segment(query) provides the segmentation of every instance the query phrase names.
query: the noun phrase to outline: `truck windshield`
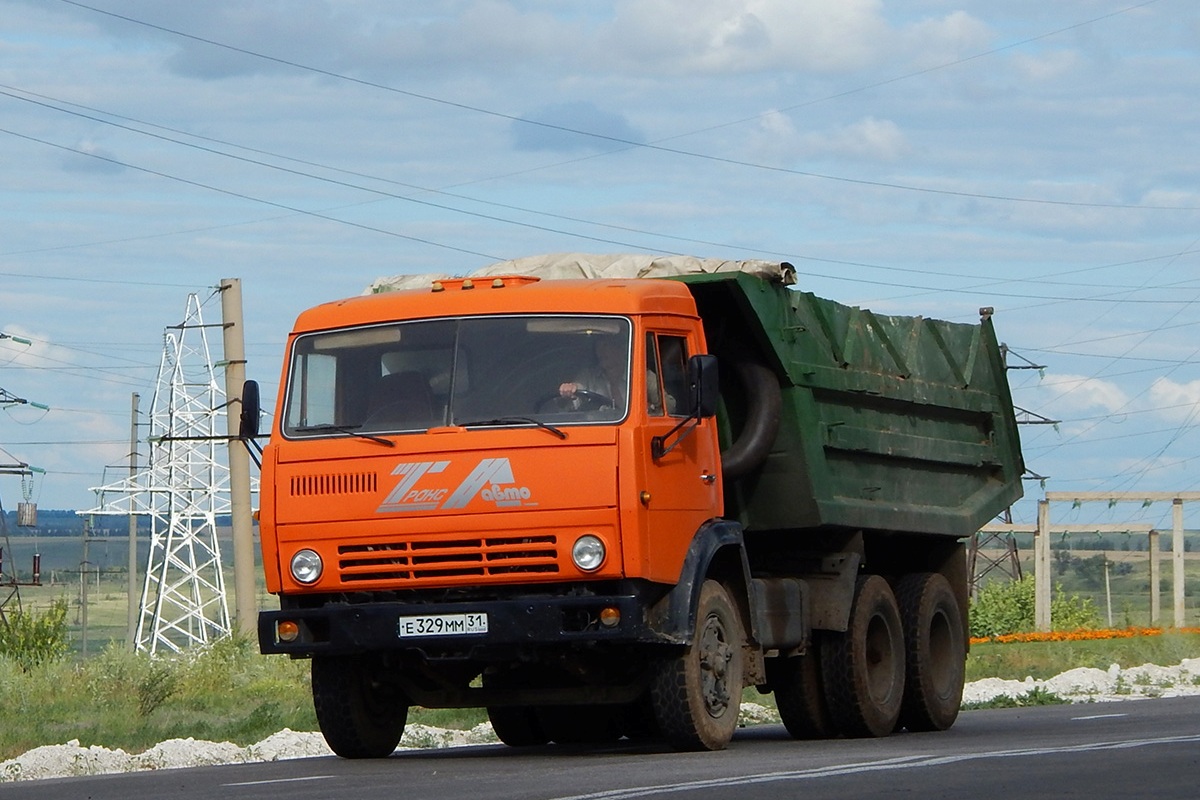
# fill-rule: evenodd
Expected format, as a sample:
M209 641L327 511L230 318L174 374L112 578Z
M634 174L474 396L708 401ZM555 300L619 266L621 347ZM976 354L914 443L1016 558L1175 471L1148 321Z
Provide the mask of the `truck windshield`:
M365 433L420 431L442 425L466 426L612 424L624 419L628 405L631 352L631 322L620 316L531 316L475 317L418 321L309 334L297 338L291 355L283 429L288 437L311 437Z

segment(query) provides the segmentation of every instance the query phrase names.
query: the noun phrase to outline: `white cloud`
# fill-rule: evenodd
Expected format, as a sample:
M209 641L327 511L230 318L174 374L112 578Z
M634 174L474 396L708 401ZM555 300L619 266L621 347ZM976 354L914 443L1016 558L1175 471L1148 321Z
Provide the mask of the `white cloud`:
M916 62L923 67L937 66L985 51L991 47L992 33L986 24L960 9L942 17L926 18L905 26L896 39L900 51L912 53Z
M784 112L774 111L763 115L758 119L756 128L746 140L751 159L767 163L792 163L814 159L837 157L872 163L894 162L909 152L910 148L903 131L893 121L867 117L846 125L826 130L805 132L800 131L792 117Z
M1200 423L1200 379L1184 383L1178 383L1166 377L1160 377L1154 381L1150 388L1150 398L1153 405L1164 418L1178 422Z
M1012 57L1012 65L1020 77L1026 80L1038 83L1063 79L1082 66L1082 60L1079 53L1073 50L1060 50L1043 53L1019 53Z
M1057 374L1030 388L1040 396L1039 413L1056 418L1078 417L1097 412L1113 413L1126 410L1131 398L1122 388L1112 381L1080 375Z
M674 73L703 72L742 72L784 69L809 69L819 71L842 71L873 62L888 31L879 0L839 0L836 4L819 0L625 0L618 5L615 18L602 35L607 47L629 59Z
M817 156L836 155L871 161L896 161L910 149L903 132L895 121L866 117L851 124L830 132L810 134L804 137L805 148L809 154Z

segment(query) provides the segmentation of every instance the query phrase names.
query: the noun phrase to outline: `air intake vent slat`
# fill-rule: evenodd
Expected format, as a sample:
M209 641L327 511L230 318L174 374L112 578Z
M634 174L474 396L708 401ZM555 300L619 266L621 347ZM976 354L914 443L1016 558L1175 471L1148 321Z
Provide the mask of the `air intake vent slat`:
M290 481L291 496L297 497L368 494L377 492L377 478L375 473L331 473L327 474L303 475L293 476Z

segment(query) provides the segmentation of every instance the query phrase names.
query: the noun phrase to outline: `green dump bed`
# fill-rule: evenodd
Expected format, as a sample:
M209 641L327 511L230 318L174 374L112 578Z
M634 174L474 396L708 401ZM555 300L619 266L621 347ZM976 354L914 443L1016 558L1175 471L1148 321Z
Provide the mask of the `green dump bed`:
M831 526L865 530L939 534L958 537L970 535L1020 497L1023 468L1016 423L1002 357L989 317L975 325L915 317L879 315L800 292L743 272L680 276L697 300L709 343L720 363L725 410L721 416L723 447L738 437L753 416L758 397L747 395L746 364L766 365L778 379L782 400L777 434L764 461L742 477L726 481L726 513L753 531Z

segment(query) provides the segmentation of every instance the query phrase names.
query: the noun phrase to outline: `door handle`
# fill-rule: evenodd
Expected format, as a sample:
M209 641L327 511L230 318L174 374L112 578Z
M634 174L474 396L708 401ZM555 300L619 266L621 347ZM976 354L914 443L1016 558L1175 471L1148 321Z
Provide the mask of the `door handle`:
M708 485L714 484L717 478L717 475L709 472L706 470L701 473L700 478L702 482Z

